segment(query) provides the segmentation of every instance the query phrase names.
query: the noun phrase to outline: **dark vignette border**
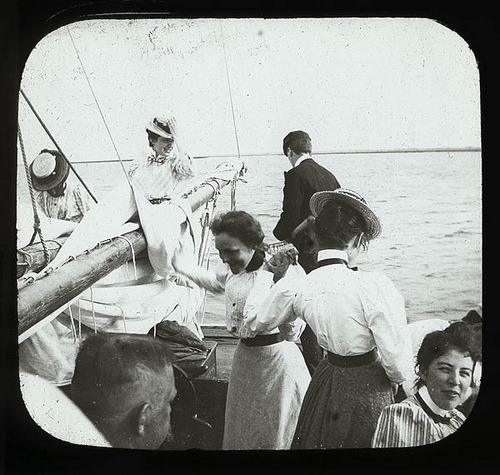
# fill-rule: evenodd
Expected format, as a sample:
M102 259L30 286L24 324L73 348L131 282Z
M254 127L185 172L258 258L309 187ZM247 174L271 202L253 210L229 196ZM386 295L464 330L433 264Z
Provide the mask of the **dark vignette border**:
M480 70L483 165L483 184L487 185L489 114L489 43L492 39L493 22L491 12L464 1L442 4L438 2L410 1L363 1L335 2L334 7L325 1L310 1L301 5L283 1L239 2L236 9L234 2L176 2L164 0L79 0L7 0L0 17L2 37L5 52L2 56L2 106L6 120L3 129L3 171L0 175L3 207L0 286L1 304L0 333L2 339L0 350L3 390L0 437L0 460L7 473L106 473L118 471L128 473L167 473L178 474L215 472L260 473L292 472L381 473L468 473L483 472L494 467L495 450L488 450L487 443L496 439L495 403L498 398L497 368L492 367L496 359L493 353L498 327L490 313L487 289L484 285L483 311L486 316L484 340L485 362L481 392L473 412L462 429L452 436L434 445L412 449L390 450L350 450L294 452L251 452L247 453L191 451L187 452L145 452L75 446L52 438L34 423L26 411L20 394L18 378L16 312L15 261L16 139L17 99L22 69L32 49L49 32L74 21L93 18L186 17L195 18L212 17L420 17L431 18L460 34L474 52ZM483 271L483 282L488 282L487 274ZM487 195L483 191L483 211ZM487 226L483 225L483 237Z

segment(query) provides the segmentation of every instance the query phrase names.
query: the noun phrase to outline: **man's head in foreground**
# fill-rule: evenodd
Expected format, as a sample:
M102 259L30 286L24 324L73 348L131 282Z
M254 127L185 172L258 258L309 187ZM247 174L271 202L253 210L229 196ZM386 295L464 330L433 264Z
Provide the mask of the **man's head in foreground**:
M72 382L72 396L74 401L94 423L114 447L145 449L157 449L164 441L172 438L170 417L172 401L176 395L176 390L172 365L173 354L161 339L146 335L118 334L94 334L84 341L78 355Z

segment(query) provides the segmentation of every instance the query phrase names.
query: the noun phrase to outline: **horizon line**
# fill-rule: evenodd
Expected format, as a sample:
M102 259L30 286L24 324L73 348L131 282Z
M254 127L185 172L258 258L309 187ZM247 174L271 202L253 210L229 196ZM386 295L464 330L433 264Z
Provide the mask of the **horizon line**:
M440 148L418 149L384 149L357 151L353 150L339 151L322 151L312 153L312 156L329 155L377 154L402 153L416 153L459 152L480 152L482 151L481 147L463 147L459 148ZM212 158L230 158L252 157L273 156L282 155L282 153L252 153L240 154L239 157L235 154L207 155L193 156L193 160ZM73 161L72 163L77 164L104 163L119 162L120 160L115 159L111 160L97 160ZM122 159L123 162L131 162L136 159Z

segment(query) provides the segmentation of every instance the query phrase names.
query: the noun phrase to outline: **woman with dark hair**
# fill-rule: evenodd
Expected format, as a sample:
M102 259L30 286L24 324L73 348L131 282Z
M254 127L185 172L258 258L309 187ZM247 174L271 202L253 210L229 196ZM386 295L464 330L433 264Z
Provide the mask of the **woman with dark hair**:
M393 402L393 388L404 380L411 369L411 349L403 299L389 278L378 272L355 271L352 267L360 253L381 231L379 220L360 195L352 191L340 188L334 191L325 191L314 194L310 201L314 234L318 248L318 268L286 285L278 282L260 312L248 324L250 328L260 331L268 329L266 319L279 314L284 321L289 322L299 317L311 327L320 345L328 353L316 369L305 397L291 448L302 449L369 447L379 415L384 407Z
M224 271L216 274L199 267L190 267L185 263L180 266L176 256L173 260L174 267L197 284L215 293L225 293L227 329L240 340L235 351L229 383L226 406L223 449L288 449L291 443L302 401L310 380L309 372L298 346L292 341L298 338L304 327L303 323L277 325L270 321L266 331L258 332L250 330L244 322L246 315L254 313L274 284L284 273L288 274L292 271L305 274L299 266L292 265L292 256L283 252L266 262L263 244L264 234L258 221L245 211L230 211L214 219L210 227L215 239L215 246L223 263L227 266Z
M417 355L416 369L419 378L417 382L417 392L412 396L399 403L388 406L381 413L373 439L373 447L411 447L434 443L453 433L462 425L466 418L457 408L468 396L473 385L473 376L476 364L481 360L481 346L474 328L462 322L456 322L443 330L430 333L424 339Z

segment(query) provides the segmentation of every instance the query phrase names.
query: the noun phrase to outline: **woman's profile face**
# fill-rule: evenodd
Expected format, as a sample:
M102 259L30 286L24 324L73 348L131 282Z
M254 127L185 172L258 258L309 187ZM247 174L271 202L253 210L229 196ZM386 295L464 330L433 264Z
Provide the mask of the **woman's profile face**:
M223 262L228 264L233 274L238 274L244 271L254 254L255 250L247 246L237 238L234 237L226 233L222 233L215 235L215 246L219 253L220 258Z
M446 353L432 361L427 370L421 372L421 378L427 386L430 395L435 404L441 408L446 410L450 410L455 408L464 401L472 382L473 362L471 358L452 348Z
M168 157L172 151L174 147L174 139L168 139L160 136L152 142L152 147L157 156L163 156Z

